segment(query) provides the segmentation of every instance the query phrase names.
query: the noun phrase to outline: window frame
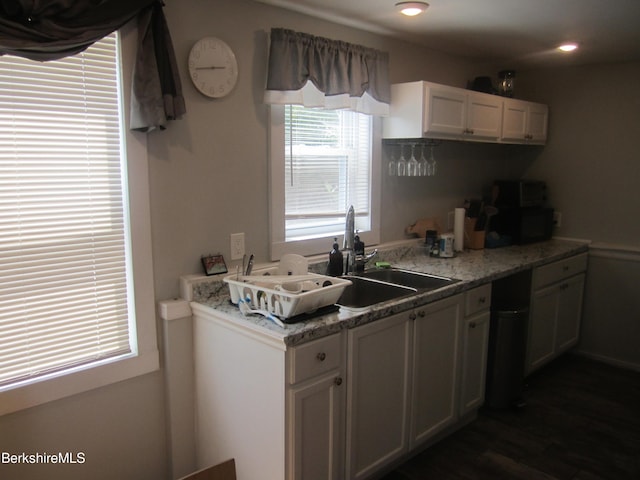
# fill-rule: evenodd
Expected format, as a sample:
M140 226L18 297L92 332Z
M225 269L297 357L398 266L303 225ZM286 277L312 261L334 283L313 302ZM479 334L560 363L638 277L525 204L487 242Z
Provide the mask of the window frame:
M124 123L121 127L123 136L123 152L126 157L125 183L127 187L128 207L131 241L131 265L135 315L135 321L130 334L135 337L136 350L129 354L52 373L30 381L19 382L0 391L0 415L32 407L159 370L159 355L157 343L153 278L147 145L146 134L129 130L129 111L132 73L137 45L137 30L134 20L119 31L120 39L121 82Z
M334 236L330 235L303 240L287 241L285 235L285 105L270 105L269 137L270 141L269 150L269 192L271 260L278 261L285 253L293 253L301 255L313 255L330 251ZM380 214L381 180L380 167L381 163L382 123L380 117L372 116L371 149L371 177L370 192L371 200L371 230L359 232L360 237L366 245L377 245L380 241ZM344 233L338 236L338 244L343 245Z

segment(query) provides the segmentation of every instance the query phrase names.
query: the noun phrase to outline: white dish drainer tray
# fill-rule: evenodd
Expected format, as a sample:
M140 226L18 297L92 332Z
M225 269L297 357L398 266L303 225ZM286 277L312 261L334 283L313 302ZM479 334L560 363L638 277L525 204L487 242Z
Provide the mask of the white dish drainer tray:
M302 275L276 275L277 269L270 269L259 275L244 276L235 274L226 276L223 281L228 284L232 303L237 305L242 300L247 303L253 308L265 310L280 318L285 319L306 313L311 313L320 308L335 304L346 287L351 284L351 280L311 273L306 273Z

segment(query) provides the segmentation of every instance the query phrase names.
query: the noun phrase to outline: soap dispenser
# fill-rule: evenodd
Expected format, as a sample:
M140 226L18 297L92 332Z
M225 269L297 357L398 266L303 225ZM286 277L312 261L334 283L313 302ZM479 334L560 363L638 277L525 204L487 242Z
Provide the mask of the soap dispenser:
M343 255L339 248L337 238L334 238L334 242L333 247L329 255L328 271L328 275L333 276L339 276L343 274Z
M365 244L360 239L359 235L356 233L354 240L354 254L356 259L355 266L355 272L364 272L364 262L363 258L365 254Z
M359 255L364 256L365 252L365 246L364 242L361 241L359 236L356 232L356 234L354 238L354 252L356 256Z

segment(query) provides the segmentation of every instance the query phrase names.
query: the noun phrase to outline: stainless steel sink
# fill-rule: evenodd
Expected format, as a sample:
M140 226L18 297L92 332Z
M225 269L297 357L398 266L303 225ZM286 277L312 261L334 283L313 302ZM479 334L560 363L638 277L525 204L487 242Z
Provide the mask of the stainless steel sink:
M350 279L353 285L347 286L336 304L349 309L364 309L373 305L420 292L435 290L460 281L459 280L400 269L374 269L352 276L344 277Z
M338 305L349 309L363 309L372 305L409 295L417 293L417 289L405 286L383 282L359 276L349 276L348 278L353 283L347 286L337 302Z
M378 269L362 272L360 276L394 284L410 287L423 291L440 288L458 281L454 279L427 274L399 269Z

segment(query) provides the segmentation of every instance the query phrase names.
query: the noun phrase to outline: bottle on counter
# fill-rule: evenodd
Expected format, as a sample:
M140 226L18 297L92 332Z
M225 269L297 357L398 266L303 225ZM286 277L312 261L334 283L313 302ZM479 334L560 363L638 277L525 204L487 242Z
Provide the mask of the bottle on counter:
M337 238L334 238L334 243L329 255L329 260L327 272L329 276L339 276L343 274L343 255L339 248Z
M432 256L439 256L438 233L436 230L426 230L425 242L428 253Z
M357 233L354 238L354 252L356 256L360 255L364 256L365 252L365 246L364 242L361 241L359 236Z

